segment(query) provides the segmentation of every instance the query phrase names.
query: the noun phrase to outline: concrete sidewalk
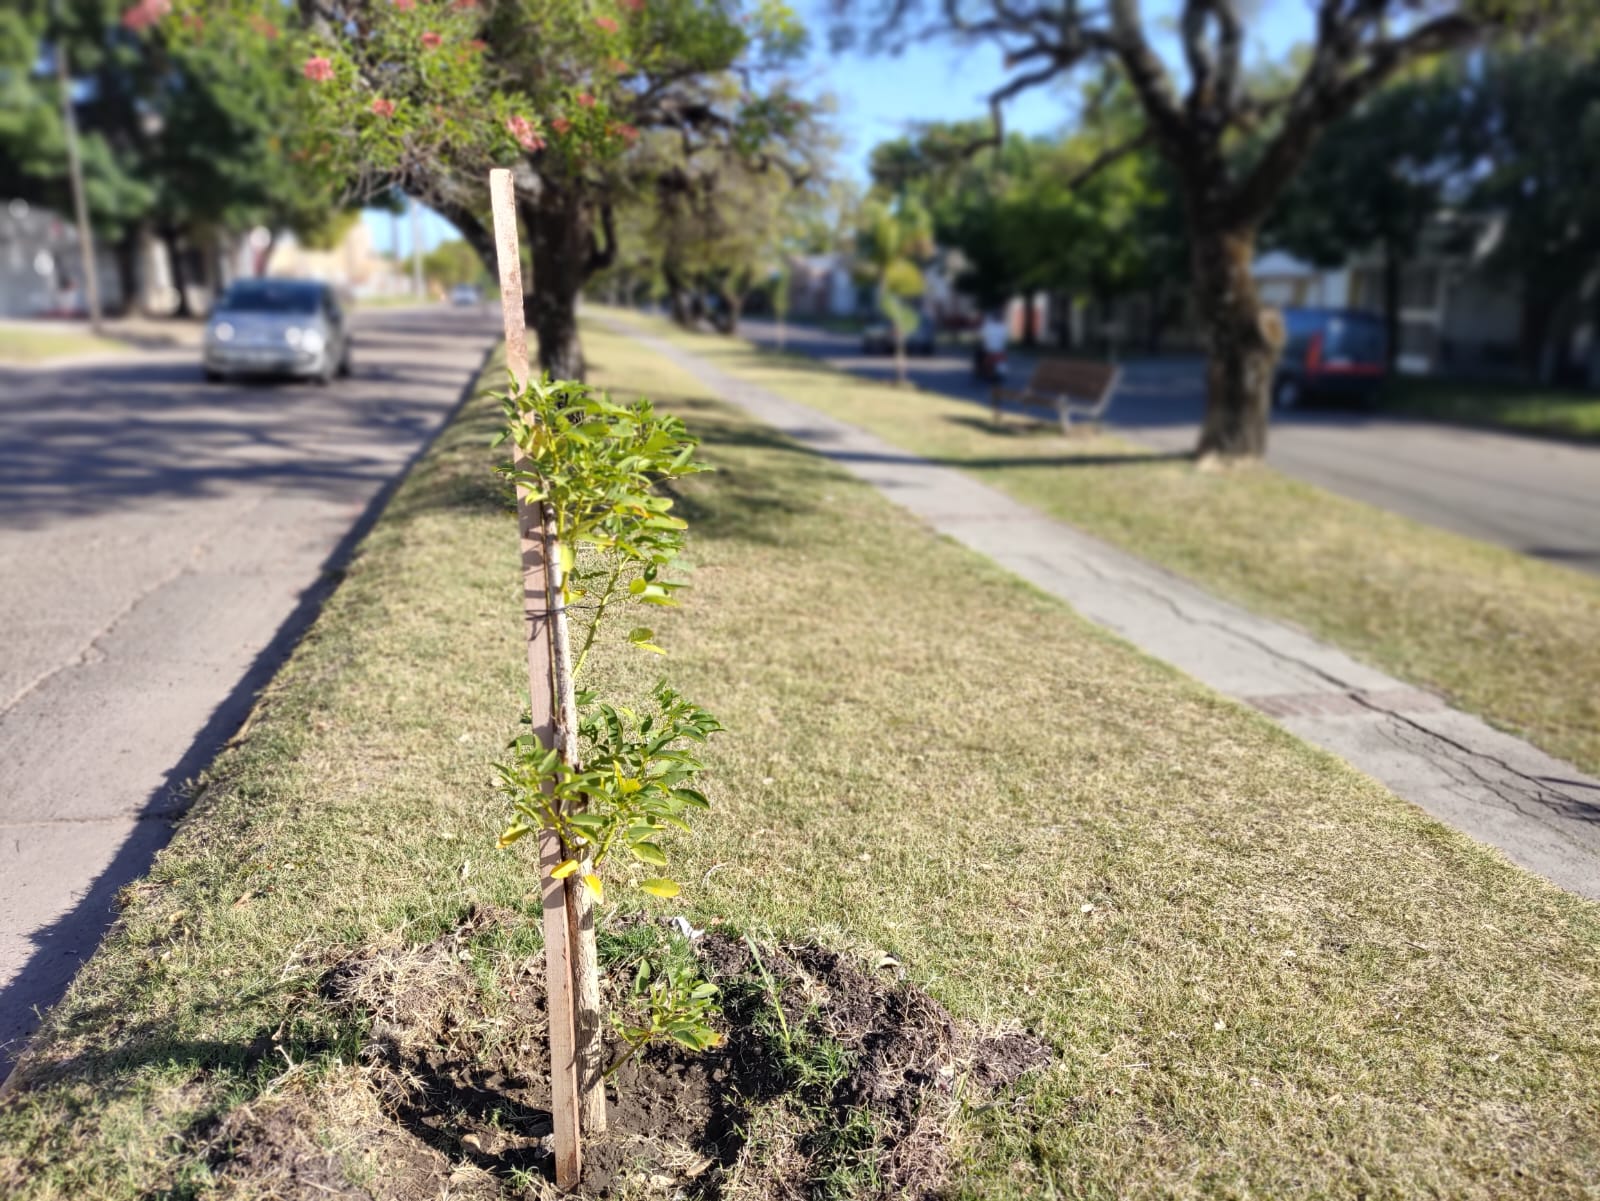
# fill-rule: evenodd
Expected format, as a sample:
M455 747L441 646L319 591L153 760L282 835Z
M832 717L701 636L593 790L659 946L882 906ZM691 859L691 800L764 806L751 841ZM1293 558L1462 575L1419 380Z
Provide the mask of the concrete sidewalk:
M1250 704L1308 742L1334 753L1446 823L1499 848L1515 862L1580 895L1600 899L1600 782L1428 694L1364 665L1298 629L1253 615L1185 581L1029 508L953 468L936 465L868 433L718 370L697 356L624 322L601 318L609 327L648 346L698 377L708 389L813 451L837 463L934 527L1074 606L1080 613L1230 697Z

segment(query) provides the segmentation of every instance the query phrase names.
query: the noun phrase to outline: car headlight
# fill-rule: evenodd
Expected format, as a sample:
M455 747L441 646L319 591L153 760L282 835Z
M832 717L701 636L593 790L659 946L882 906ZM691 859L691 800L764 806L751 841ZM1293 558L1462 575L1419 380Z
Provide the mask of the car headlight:
M211 335L215 341L226 342L233 340L235 331L233 326L225 320L214 325L211 330Z
M325 341L323 334L319 330L313 329L303 330L300 342L300 349L306 353L311 354L319 353L323 348Z

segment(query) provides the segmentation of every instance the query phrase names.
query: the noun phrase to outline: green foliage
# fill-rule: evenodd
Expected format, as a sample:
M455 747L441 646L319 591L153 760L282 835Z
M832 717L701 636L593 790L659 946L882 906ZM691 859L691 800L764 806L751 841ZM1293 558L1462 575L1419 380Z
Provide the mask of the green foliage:
M743 89L727 72L777 67L805 49L805 31L787 4L768 1L743 12L738 4L705 5L697 0L605 0L503 0L499 3L395 3L390 0L335 0L318 6L308 22L291 21L279 0L178 0L183 17L224 16L237 37L284 43L291 57L298 108L296 150L338 187L366 197L393 187L476 211L483 205L465 195L488 167L517 164L563 184L598 184L650 125L684 123L684 103L692 96L718 128L756 145L806 113L782 85L766 93Z
M59 51L67 55L90 221L103 238L128 241L143 226L177 239L187 234L239 233L258 224L312 235L337 209L328 190L285 151L284 131L293 127L293 87L282 43L201 11L162 16L163 5L129 0L63 0L58 5L30 2L0 13L0 172L8 194L61 210L68 206L64 129L54 59Z
M551 513L557 538L560 597L569 610L587 600L589 618L572 674L580 677L604 619L622 605L672 606L683 585L662 575L682 550L686 523L672 514L673 500L657 491L663 484L707 469L693 457L698 444L675 416L658 414L647 398L623 406L583 384L542 379L501 397L506 424L500 438L518 447L520 459L496 469ZM673 827L688 830L687 813L709 806L704 794L692 785L704 766L690 748L722 728L714 717L663 683L656 684L648 713L604 702L580 692L580 764L569 764L532 734L514 740L512 761L496 768L517 815L499 841L505 847L535 829L554 829L568 852L557 874L579 872L597 899L604 894L599 869L613 851L624 847L638 862L663 870L668 862L658 838ZM664 654L649 626L634 626L628 642L647 653ZM653 875L640 886L661 897L675 896L680 886L665 875Z
M1462 159L1475 168L1467 204L1491 220L1503 219L1503 232L1488 256L1488 266L1506 279L1520 284L1525 300L1522 349L1526 365L1546 375L1556 337L1581 321L1582 293L1600 249L1600 208L1595 187L1600 175L1600 57L1591 50L1554 47L1492 54L1471 75L1462 138Z
M870 268L878 290L878 304L894 330L897 377L904 382L905 370L903 341L915 329L919 320L919 308L912 303L926 290L919 263L933 256L933 225L927 210L915 196L905 196L892 203L872 198L862 207L857 238L857 254Z
M1086 168L1107 145L1126 138L1137 119L1125 89L1098 86L1085 90L1084 109L1090 116L1078 131L1060 140L1009 136L1001 145L970 151L989 132L982 122L927 123L874 149L871 169L875 187L886 196L921 198L926 204L939 245L959 251L967 267L956 284L987 308L1019 292L1041 289L1109 296L1185 277L1187 248L1169 174L1153 151L1132 154L1083 180Z
M599 283L606 291L634 296L642 286L672 297L675 315L685 324L698 324L702 298L710 294L721 303L713 318L723 332L734 332L746 298L752 289L766 285L776 300L775 279L787 270L787 257L799 249L830 198L828 177L831 134L812 109L793 116L782 134L751 145L687 143L676 131L647 134L628 163L637 186L620 213L621 247L615 266Z
M483 263L471 246L461 239L452 239L443 242L422 257L423 274L430 280L445 288L484 283L489 279Z
M536 829L555 829L569 855L554 872L560 879L585 867L584 880L598 900L604 895L599 869L613 851L622 848L647 867L665 869L668 861L658 839L673 828L689 831L688 813L710 807L705 795L692 785L705 766L687 744L704 744L710 734L723 729L716 719L660 682L653 692L654 711L640 714L629 708L599 702L583 715L580 725L580 769L563 763L558 752L526 734L513 742L514 761L495 768L518 816L498 840L503 848ZM652 876L640 885L646 892L665 897L675 896L680 887L668 877Z
M585 583L606 580L583 650L587 652L597 627L625 572L638 572L627 582L627 596L644 604L670 605L680 585L659 576L681 550L686 523L671 514L674 500L655 491L662 483L708 469L693 458L698 444L675 416L657 414L647 398L626 407L579 383L538 380L519 390L514 388L502 399L507 423L500 440L515 443L523 457L520 465L507 463L496 470L551 507L559 540L562 598L568 605L588 595ZM601 566L579 567L576 552L586 544L602 552Z
M652 968L650 960L641 960L635 975L631 998L636 1020L629 1022L625 1017L615 1023L627 1049L605 1072L609 1077L652 1042L667 1039L698 1053L722 1044L723 1037L711 1024L722 1012L716 1001L717 986L703 980L692 962L669 959L659 968Z

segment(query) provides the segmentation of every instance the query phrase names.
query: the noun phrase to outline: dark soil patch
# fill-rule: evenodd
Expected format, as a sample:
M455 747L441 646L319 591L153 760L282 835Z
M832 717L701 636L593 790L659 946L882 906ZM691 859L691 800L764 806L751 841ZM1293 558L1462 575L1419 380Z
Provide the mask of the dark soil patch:
M817 1198L836 1196L931 1196L948 1174L944 1133L960 1091L967 1101L995 1093L1050 1058L1045 1046L1019 1031L984 1038L958 1024L937 1002L888 971L872 972L839 953L809 944L765 948L759 966L745 941L713 928L692 945L705 975L722 989L724 1044L698 1056L667 1045L652 1046L616 1074L610 1094L610 1133L585 1145L584 1193L594 1197ZM292 1198L546 1197L552 1196L547 1044L542 956L515 956L484 943L527 918L480 910L449 935L417 949L367 949L337 964L323 980L326 999L369 1023L360 1063L289 1087L227 1116L213 1141L213 1163L227 1193ZM606 979L627 979L632 970L625 962Z

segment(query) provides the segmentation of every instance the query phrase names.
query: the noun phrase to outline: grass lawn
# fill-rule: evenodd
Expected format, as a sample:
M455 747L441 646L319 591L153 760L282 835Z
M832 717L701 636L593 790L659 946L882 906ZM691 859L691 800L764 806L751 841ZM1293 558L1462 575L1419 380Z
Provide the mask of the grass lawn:
M126 351L130 348L124 343L79 332L22 330L14 327L0 327L0 364L11 363L30 364L84 355Z
M694 350L714 363L933 459L959 466L1017 498L1177 572L1262 613L1291 620L1405 680L1437 690L1455 703L1593 773L1600 769L1600 579L1433 528L1291 479L1262 464L1213 473L1197 471L1186 458L1152 458L1114 437L1062 437L1055 427L1011 417L997 430L984 410L968 402L867 381L804 358L757 352L745 342L686 333L658 320L648 327Z
M1430 418L1498 426L1514 430L1561 435L1588 440L1600 440L1600 393L1524 385L1465 382L1399 376L1388 383L1379 403L1389 411Z
M672 849L688 913L865 952L886 950L957 1015L981 1025L1025 1024L1052 1044L1057 1059L998 1104L962 1114L951 1134L959 1196L1589 1198L1600 1167L1600 908L1558 891L1404 804L1371 781L1088 625L1067 608L904 516L867 487L699 392L680 371L632 343L590 328L587 348L597 380L630 395L646 390L691 421L718 471L687 481L682 509L691 522L691 603L652 622L675 658L674 680L730 728L711 748L713 813ZM473 903L529 908L529 854L492 848L506 815L487 768L513 728L523 686L515 524L487 469L494 410L476 401L407 480L238 742L213 766L198 805L48 1024L24 1088L0 1109L0 1193L15 1198L202 1196L212 1183L200 1157L215 1115L343 1087L363 1030L331 1012L317 985L324 969L359 944L423 943L450 928ZM609 691L644 692L657 663L611 644L596 663ZM516 948L473 945L475 969L498 980ZM361 1171L361 1154L330 1124L317 1143Z

